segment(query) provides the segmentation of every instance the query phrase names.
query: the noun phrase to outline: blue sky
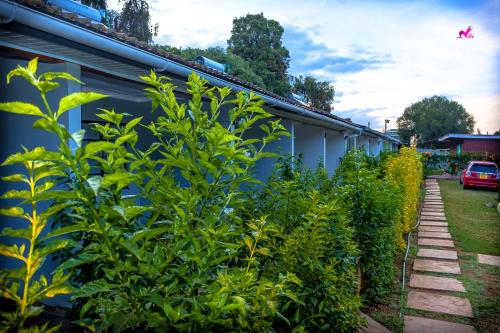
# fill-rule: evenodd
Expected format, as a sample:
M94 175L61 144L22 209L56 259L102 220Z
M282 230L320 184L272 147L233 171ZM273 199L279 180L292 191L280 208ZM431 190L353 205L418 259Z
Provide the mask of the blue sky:
M333 83L336 91L334 113L362 124L370 123L373 128L382 129L384 119L390 119L390 127L396 127L396 118L401 115L405 107L427 96L444 95L461 103L476 118L476 126L484 133L500 129L500 14L500 0L486 1L388 1L333 1L257 0L249 1L227 0L211 1L203 0L163 1L151 1L153 23L157 22L161 25L155 42L185 47L225 46L232 27L232 19L246 14L263 12L266 17L279 21L285 29L283 42L291 54L290 74L310 74ZM457 39L458 31L466 29L471 24L474 39ZM116 0L109 0L110 6L117 7Z

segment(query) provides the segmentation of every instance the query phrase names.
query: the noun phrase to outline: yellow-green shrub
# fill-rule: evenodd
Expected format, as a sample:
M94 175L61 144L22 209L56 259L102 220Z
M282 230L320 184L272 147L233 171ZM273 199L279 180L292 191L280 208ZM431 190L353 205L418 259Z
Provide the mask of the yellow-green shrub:
M399 186L401 191L401 205L399 222L396 226L396 239L400 246L405 246L402 235L410 231L417 217L417 209L423 172L423 167L420 156L415 147L404 147L400 150L400 154L389 158L385 166L386 174L386 178Z

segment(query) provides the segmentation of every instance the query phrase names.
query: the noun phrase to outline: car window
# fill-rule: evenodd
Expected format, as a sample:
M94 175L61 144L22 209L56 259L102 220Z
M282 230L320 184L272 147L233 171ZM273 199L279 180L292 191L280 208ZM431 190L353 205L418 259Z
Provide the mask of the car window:
M470 169L471 172L488 173L495 173L497 172L497 168L495 166L491 165L473 164Z

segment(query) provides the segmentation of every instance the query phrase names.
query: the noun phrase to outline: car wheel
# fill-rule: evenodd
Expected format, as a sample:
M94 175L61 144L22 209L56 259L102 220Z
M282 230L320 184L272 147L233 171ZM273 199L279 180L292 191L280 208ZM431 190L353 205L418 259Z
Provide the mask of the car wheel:
M468 189L468 188L467 184L466 186L464 182L463 184L463 188L464 190Z

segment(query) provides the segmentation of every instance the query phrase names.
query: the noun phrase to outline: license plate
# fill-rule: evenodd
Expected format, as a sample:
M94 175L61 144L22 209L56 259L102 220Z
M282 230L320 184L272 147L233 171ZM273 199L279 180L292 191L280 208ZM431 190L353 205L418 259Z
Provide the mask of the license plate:
M486 174L482 174L478 175L481 176L478 178L483 179L487 179L488 177L488 175Z

